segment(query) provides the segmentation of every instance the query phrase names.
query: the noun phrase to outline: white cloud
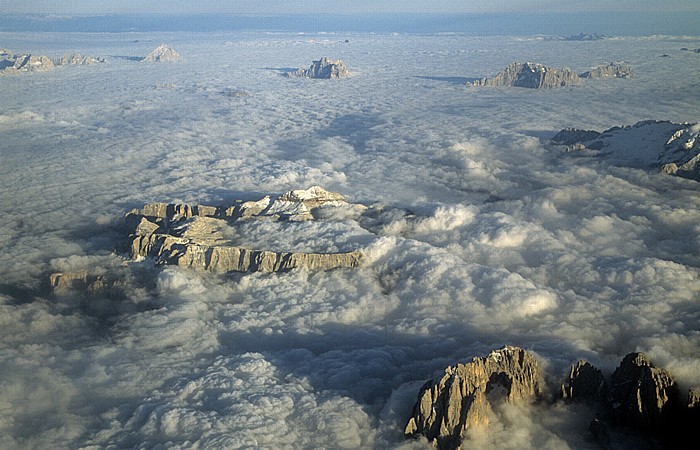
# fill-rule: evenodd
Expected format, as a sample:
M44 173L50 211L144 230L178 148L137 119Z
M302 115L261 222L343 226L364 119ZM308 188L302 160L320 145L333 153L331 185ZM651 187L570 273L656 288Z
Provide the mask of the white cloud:
M641 349L677 376L683 386L698 385L699 208L698 183L634 169L609 167L602 159L563 158L539 142L566 126L601 129L649 118L696 122L700 104L689 54L677 48L700 46L697 38L618 39L584 43L493 37L352 34L344 44L345 36L244 33L229 35L200 34L58 35L54 43L32 34L4 33L8 45L58 54L76 47L84 54L113 55L104 65L0 78L2 148L0 212L5 220L0 235L0 370L3 390L0 447L28 448L159 445L235 448L246 445L276 447L427 448L424 442L403 440L402 429L420 385L446 367L508 343L534 350L555 375L583 355L610 372L625 353ZM324 222L300 224L261 223L241 226L236 235L259 245L331 250L366 249L365 265L359 270L220 275L127 263L111 254L125 232L111 226L125 212L148 201L181 201L220 204L238 198L254 199L316 184L384 210L372 218L334 212ZM599 81L563 90L467 89L453 77L490 75L512 61L523 58L581 70L608 60L627 59L638 74L630 80ZM559 405L551 412L507 407L496 411L492 433L472 435L473 441L495 448L547 448L577 448L586 412ZM46 283L50 271L87 270L123 277L124 299L48 294ZM359 75L346 80L289 80L274 69L304 65L323 55L342 57ZM118 56L143 56L164 39L185 57L185 64L146 67ZM244 89L249 97L230 97L225 89Z

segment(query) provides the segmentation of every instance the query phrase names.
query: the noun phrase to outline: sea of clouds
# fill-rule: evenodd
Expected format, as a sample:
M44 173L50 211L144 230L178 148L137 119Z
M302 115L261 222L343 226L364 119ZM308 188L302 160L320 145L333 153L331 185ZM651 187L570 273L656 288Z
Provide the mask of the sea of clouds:
M446 367L510 343L534 352L556 382L578 358L586 358L609 374L630 351L644 351L674 375L683 388L700 385L700 183L638 169L608 166L604 160L564 156L544 143L564 126L601 130L647 119L696 122L700 119L700 56L679 49L700 47L700 38L662 36L579 42L505 36L257 33L0 34L3 48L55 56L72 51L107 57L108 63L82 67L60 67L49 72L0 77L0 218L0 448L430 448L426 441L403 439L403 430L421 385ZM240 231L250 240L334 251L360 245L367 257L360 270L214 275L148 263L126 264L120 220L127 211L152 201L223 204L234 199L253 199L317 184L380 211L370 220L348 215L316 226L296 225L287 241L278 223ZM473 444L485 448L594 448L584 435L593 412L558 404L551 408L508 406L496 409L489 431L470 434ZM513 61L530 61L582 71L612 61L626 61L635 73L628 80L589 80L584 85L552 90L465 87L467 78L491 76ZM53 295L47 287L50 272L80 270L119 275L127 286L123 298L87 298L81 295ZM324 56L343 59L354 76L344 80L285 79L282 74ZM149 64L135 61L165 41L184 57L179 64Z

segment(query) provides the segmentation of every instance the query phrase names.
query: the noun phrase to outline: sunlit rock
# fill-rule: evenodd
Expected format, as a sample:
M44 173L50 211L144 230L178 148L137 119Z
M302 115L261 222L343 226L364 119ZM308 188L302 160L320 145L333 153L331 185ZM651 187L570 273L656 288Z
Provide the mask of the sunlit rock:
M567 128L559 132L550 141L552 145L563 146L564 152L602 158L614 165L648 169L692 179L700 180L700 124L676 123L665 121L649 121L636 122L633 126L614 127L602 132Z
M93 274L86 270L74 272L59 272L51 274L49 281L52 291L56 294L66 294L72 292L78 292L85 293L92 296L102 295L109 296L118 296L121 292L123 285L123 281L103 274Z
M324 57L319 60L314 61L308 69L299 69L295 71L286 73L287 76L292 77L330 79L347 78L350 74L344 62L340 60L333 60L327 57Z
M579 75L582 78L594 79L599 78L628 78L632 77L632 69L628 64L611 62L605 65L601 65Z
M575 72L567 68L559 69L547 67L543 65L529 62L525 63L514 62L493 77L491 78L484 78L467 82L467 85L478 86L509 86L538 89L543 88L553 88L574 85L580 83L580 78Z
M443 377L429 381L421 388L411 416L404 430L406 436L424 436L439 449L454 449L459 448L466 433L470 428L488 424L492 402L528 402L542 395L540 366L534 357L521 348L507 346L499 350L494 351L484 358L476 357L469 363L447 368Z
M71 55L65 55L60 58L53 58L43 55L38 55L27 54L19 55L9 50L0 48L0 74L6 74L45 71L50 70L57 66L66 65L86 65L105 61L105 59L100 57L95 58L81 55L78 52Z
M133 227L131 253L134 259L150 257L161 263L221 273L232 272L277 272L300 268L315 270L358 267L362 259L361 251L336 252L280 251L242 246L236 242L236 231L230 227L238 221L265 220L295 222L314 220L314 215L320 208L342 208L364 210L363 206L350 204L339 194L315 186L305 190L293 190L274 198L266 196L256 201L239 201L231 205L217 206L155 203L146 205L140 210L133 211L127 215L127 220Z
M181 55L166 44L162 44L156 48L145 57L141 60L144 62L176 62L181 59Z

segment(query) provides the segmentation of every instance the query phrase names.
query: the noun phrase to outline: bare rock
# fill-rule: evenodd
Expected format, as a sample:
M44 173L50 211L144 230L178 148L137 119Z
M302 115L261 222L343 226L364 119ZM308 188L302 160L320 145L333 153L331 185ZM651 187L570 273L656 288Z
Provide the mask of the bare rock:
M75 272L59 272L51 274L49 281L52 291L56 294L61 295L73 292L79 292L88 294L90 296L102 296L115 297L120 296L123 282L107 275L99 274L93 274L86 270Z
M628 64L612 62L606 65L601 65L579 75L582 78L594 79L601 78L628 78L632 77L632 69Z
M311 66L307 69L299 69L293 72L286 73L286 76L293 77L329 79L347 78L350 74L344 62L340 60L333 60L327 57L324 57L319 60L312 62Z
M573 71L567 68L559 69L547 67L541 64L527 62L527 63L514 62L493 77L468 82L467 85L480 86L511 86L538 89L543 88L553 88L579 84L580 80L579 76Z
M141 60L144 62L176 62L181 59L181 55L166 44L162 44L156 48L145 57Z
M627 355L612 375L611 379L610 400L613 414L620 422L644 429L651 430L660 430L676 420L681 410L678 387L672 376L664 369L654 367L648 357L643 353L634 352Z
M598 401L604 398L606 394L607 388L604 377L601 371L586 361L581 360L576 364L572 366L568 378L562 386L562 398L572 400Z
M105 59L101 57L96 57L84 56L77 52L72 54L67 54L60 58L52 60L55 65L88 65L105 62Z
M304 190L294 190L283 194L274 199L268 195L257 201L240 201L231 205L217 206L156 203L145 205L142 209L130 212L127 216L127 222L133 226L131 253L134 259L152 257L160 264L168 264L220 273L234 272L277 272L300 268L312 270L325 270L339 268L355 268L360 265L363 255L359 250L340 252L280 251L272 249L263 249L240 245L237 241L238 235L233 227L236 223L263 220L286 222L314 221L314 215L319 209L332 207L363 210L364 206L350 204L339 194L327 191L317 186Z
M440 449L454 449L459 448L467 430L473 427L488 425L491 402L497 401L516 402L527 402L541 395L541 375L539 365L534 357L521 348L508 346L494 351L484 358L476 357L469 363L446 368L444 376L427 382L420 390L418 398L404 432L406 436L424 436Z

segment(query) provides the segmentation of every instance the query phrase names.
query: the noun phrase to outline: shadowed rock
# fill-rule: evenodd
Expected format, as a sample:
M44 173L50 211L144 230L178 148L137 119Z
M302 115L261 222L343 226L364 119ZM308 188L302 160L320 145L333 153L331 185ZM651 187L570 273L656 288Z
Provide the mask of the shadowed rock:
M349 72L344 62L340 60L332 60L327 57L325 57L312 63L309 69L298 69L295 71L285 73L285 76L292 77L331 79L345 78L349 76Z
M478 86L510 86L537 89L544 88L553 88L579 84L580 80L579 76L573 71L567 68L559 69L547 67L541 64L527 62L527 63L514 62L493 77L491 78L484 78L467 82L467 85Z
M447 368L443 377L429 381L421 388L411 416L405 428L404 435L415 437L422 434L441 450L459 448L466 433L470 428L488 424L492 401L527 402L541 395L541 375L539 365L534 357L521 348L508 346L494 351L484 358L475 358L469 363Z
M664 369L654 367L648 357L643 353L634 352L627 355L612 375L611 382L610 400L613 414L620 422L644 429L660 429L677 419L681 409L680 398L678 387L671 375Z
M572 400L598 401L604 398L606 394L607 388L602 372L586 361L581 360L572 367L568 378L562 386L562 398Z

